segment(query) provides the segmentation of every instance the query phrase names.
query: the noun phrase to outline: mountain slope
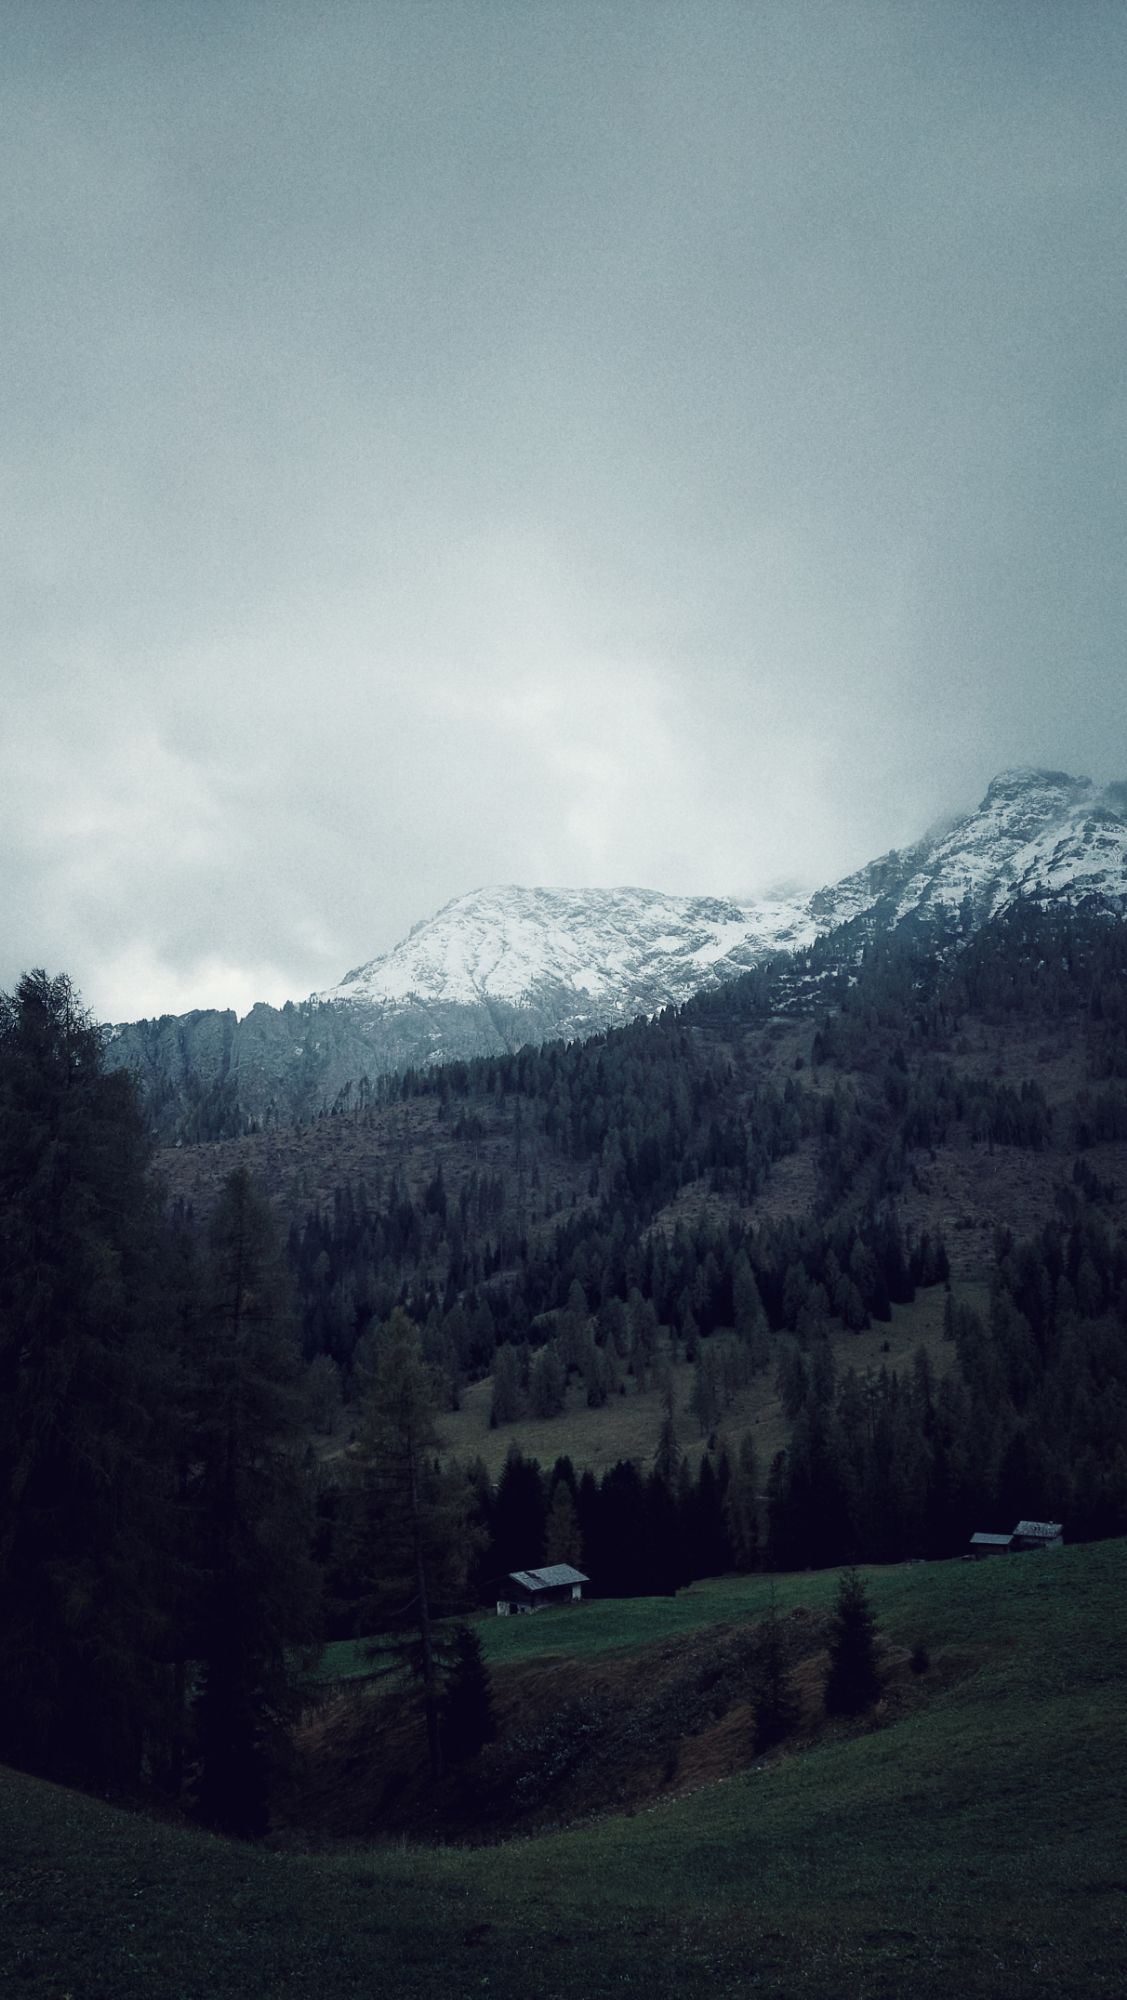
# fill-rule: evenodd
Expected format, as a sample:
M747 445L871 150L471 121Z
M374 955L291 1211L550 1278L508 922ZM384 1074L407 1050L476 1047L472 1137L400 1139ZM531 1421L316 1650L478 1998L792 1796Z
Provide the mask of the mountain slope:
M389 953L352 972L317 998L353 1008L400 1005L419 1000L469 1006L495 1001L555 1015L562 1005L578 1026L605 1025L608 1016L626 1018L679 1002L706 982L748 970L769 950L798 948L808 940L810 926L801 905L782 901L750 905L703 898L680 898L635 888L606 890L501 887L478 890L451 902Z
M455 899L389 952L353 970L337 985L280 1011L260 1004L246 1018L211 1010L113 1029L108 1060L132 1068L143 1082L155 1126L167 1137L227 1137L253 1123L282 1123L364 1099L374 1080L407 1067L509 1051L525 1043L576 1037L685 1001L692 992L740 974L776 951L800 951L859 917L879 933L909 921L975 927L1020 898L1127 909L1127 795L1121 785L1100 793L1088 780L1059 772L1019 769L998 774L978 808L810 896L740 903L719 899L674 897L643 889L580 890L509 887L481 889Z

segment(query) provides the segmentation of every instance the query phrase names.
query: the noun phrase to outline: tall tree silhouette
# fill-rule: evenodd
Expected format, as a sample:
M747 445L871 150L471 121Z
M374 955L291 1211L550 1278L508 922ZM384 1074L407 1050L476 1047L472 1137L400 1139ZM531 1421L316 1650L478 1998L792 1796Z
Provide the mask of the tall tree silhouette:
M0 1000L0 1602L0 1756L54 1776L94 1783L132 1782L139 1769L146 1728L155 1719L158 1683L153 1663L158 1621L162 1489L153 1412L160 1402L153 1216L146 1178L148 1147L130 1078L104 1072L101 1039L67 978L36 971Z
M471 1490L463 1471L441 1468L436 1420L440 1402L433 1372L423 1359L418 1328L398 1309L378 1339L354 1461L350 1519L354 1558L365 1594L361 1616L367 1630L383 1635L378 1651L409 1667L421 1684L430 1771L435 1779L442 1774L441 1693L442 1649L434 1621L463 1602L474 1541L469 1524Z
M826 1710L832 1714L855 1715L873 1705L881 1690L876 1654L875 1619L863 1581L857 1571L851 1568L844 1572L840 1581L830 1644L830 1664L824 1695Z
M198 1566L195 1647L201 1670L197 1710L200 1815L212 1824L245 1836L261 1833L266 1826L271 1756L298 1698L293 1651L317 1631L317 1583L311 1556L312 1513L305 1461L304 1406L292 1295L269 1209L241 1168L228 1177L212 1220L192 1381L196 1441L189 1490Z

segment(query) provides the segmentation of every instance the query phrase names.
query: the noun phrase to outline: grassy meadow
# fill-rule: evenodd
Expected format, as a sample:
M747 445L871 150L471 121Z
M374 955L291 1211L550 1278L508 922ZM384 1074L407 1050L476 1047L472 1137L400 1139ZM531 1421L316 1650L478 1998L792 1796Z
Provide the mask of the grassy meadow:
M989 1995L1081 2000L1121 1994L1127 1953L1127 1620L1127 1542L1110 1542L1046 1556L905 1566L865 1572L888 1648L926 1643L933 1662L916 1701L884 1707L859 1728L836 1725L816 1743L633 1814L608 1814L571 1829L476 1850L391 1844L315 1854L239 1846L6 1772L0 1779L0 1981L5 1994L68 2000L232 2000L267 1994L355 2000L384 1996L758 1995L864 2000ZM771 1586L759 1577L698 1584L675 1599L599 1604L481 1626L496 1674L508 1663L613 1652L645 1684L648 1647L762 1613ZM837 1588L834 1572L776 1578L779 1609L826 1607Z

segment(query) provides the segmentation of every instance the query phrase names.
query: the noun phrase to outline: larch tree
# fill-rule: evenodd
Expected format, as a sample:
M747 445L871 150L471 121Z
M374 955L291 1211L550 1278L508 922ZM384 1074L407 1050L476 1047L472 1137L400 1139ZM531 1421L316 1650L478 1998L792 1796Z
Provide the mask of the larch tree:
M393 1667L407 1665L421 1687L431 1777L441 1777L444 1762L441 1726L441 1675L445 1649L436 1628L437 1620L462 1605L474 1544L468 1517L472 1491L462 1470L442 1468L437 1421L439 1398L433 1372L423 1359L419 1331L401 1309L396 1310L379 1338L353 1460L350 1521L354 1568L362 1590L362 1621L374 1637L373 1652Z

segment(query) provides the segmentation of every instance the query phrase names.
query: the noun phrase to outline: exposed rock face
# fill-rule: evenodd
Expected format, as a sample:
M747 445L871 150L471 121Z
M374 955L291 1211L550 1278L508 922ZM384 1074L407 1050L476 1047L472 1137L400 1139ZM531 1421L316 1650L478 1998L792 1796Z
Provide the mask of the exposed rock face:
M375 1078L413 1066L504 1051L559 1036L576 1037L683 1001L699 988L737 975L777 950L799 950L860 915L882 930L909 921L983 923L1020 897L1127 909L1127 786L1098 792L1089 781L1058 772L1021 769L994 778L979 808L811 896L736 904L721 899L672 897L645 890L482 889L454 900L390 952L351 972L334 988L280 1010L259 1004L240 1022L232 1012L204 1011L109 1030L108 1060L132 1067L144 1086L154 1123L164 1137L217 1138L259 1123L313 1116L337 1103L360 1104Z

